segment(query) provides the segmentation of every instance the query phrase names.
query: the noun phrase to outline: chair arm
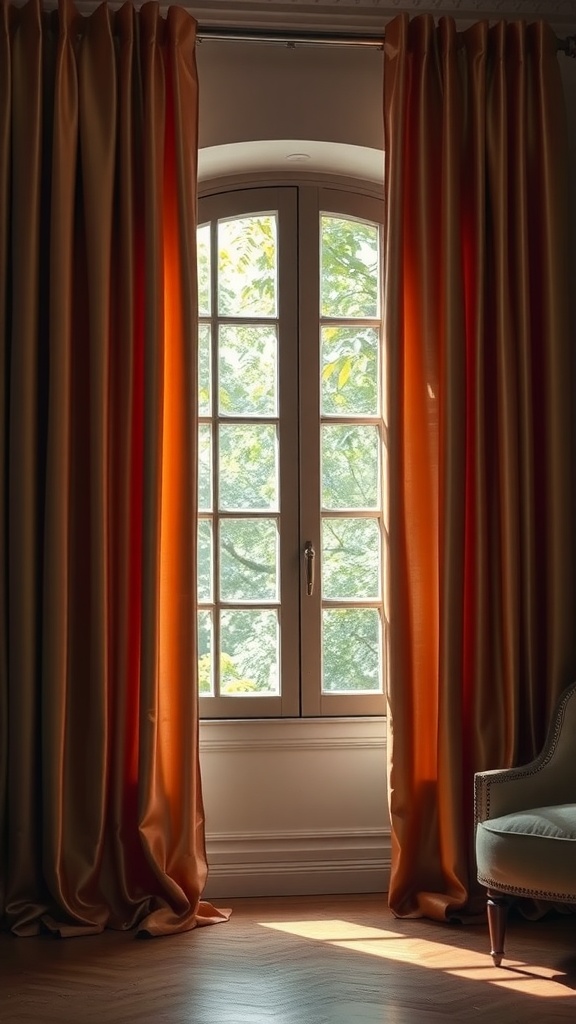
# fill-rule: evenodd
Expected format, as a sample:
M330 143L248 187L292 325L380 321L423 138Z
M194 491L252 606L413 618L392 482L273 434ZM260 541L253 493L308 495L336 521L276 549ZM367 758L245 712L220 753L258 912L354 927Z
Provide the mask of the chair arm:
M504 814L526 810L531 807L543 807L561 803L574 801L576 794L573 782L569 793L566 793L566 776L558 770L560 766L556 763L539 758L519 768L509 768L478 772L475 776L475 822L484 821L488 818L497 818Z

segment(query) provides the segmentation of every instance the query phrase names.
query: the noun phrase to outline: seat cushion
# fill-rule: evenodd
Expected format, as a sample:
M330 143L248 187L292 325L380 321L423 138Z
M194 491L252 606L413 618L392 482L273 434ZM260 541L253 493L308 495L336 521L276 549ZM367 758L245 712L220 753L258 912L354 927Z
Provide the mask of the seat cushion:
M527 809L478 823L476 833L476 852L479 881L488 887L507 892L555 901L576 901L576 804L563 804L554 806Z

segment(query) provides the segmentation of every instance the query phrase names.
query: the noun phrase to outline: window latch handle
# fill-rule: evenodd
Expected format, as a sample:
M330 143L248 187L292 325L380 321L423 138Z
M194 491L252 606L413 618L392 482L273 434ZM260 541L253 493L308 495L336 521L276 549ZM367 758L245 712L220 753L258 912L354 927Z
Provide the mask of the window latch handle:
M311 596L313 593L315 577L315 551L311 541L306 541L304 550L306 581L306 590L307 596Z

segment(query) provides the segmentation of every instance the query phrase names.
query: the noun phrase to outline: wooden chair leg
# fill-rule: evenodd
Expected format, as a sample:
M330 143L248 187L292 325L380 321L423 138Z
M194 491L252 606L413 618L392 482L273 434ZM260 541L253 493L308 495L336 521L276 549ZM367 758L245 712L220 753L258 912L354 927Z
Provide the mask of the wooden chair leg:
M504 943L508 910L508 899L502 894L488 889L487 894L487 911L490 941L491 945L491 955L495 966L499 967L505 954Z

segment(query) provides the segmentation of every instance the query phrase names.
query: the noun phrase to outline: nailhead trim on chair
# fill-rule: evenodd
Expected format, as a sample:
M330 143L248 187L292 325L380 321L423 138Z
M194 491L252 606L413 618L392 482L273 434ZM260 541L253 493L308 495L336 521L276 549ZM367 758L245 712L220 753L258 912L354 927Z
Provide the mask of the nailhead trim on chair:
M576 896L558 892L553 892L508 885L502 889L501 884L491 879L478 875L479 882L487 888L493 890L506 894L522 896L534 898L540 898L548 902L554 901L576 903Z

